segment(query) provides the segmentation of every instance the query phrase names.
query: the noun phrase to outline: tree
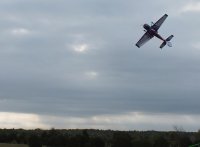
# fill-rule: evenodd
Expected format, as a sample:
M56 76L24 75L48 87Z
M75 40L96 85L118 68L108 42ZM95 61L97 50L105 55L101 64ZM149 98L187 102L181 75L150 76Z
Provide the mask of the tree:
M28 147L42 147L42 144L40 139L39 136L38 136L34 134L32 134L29 139L28 145L30 146Z
M169 142L162 136L159 136L155 141L153 146L156 147L162 147L160 146L164 147L168 147L169 146Z
M115 132L113 135L113 140L112 147L132 147L131 138L131 137L128 133L120 132Z
M96 138L91 138L90 141L90 145L88 146L93 147L105 147L105 142L103 141L104 140L98 137L94 137Z

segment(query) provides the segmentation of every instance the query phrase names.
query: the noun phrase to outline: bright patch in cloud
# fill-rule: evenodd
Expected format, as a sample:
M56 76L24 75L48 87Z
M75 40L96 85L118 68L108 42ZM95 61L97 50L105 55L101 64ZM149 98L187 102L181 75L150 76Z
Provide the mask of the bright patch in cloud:
M87 51L89 47L87 44L80 44L78 45L74 45L72 46L73 50L77 52L82 53Z
M35 114L31 114L17 113L4 112L0 112L0 124L1 128L22 128L26 129L39 128L49 128L49 126L42 123L39 116Z
M200 115L194 115L174 114L152 113L133 112L121 114L99 115L88 117L76 117L54 116L44 115L28 114L20 113L0 112L0 122L1 128L17 128L32 129L36 128L49 129L53 127L55 128L70 129L74 129L79 128L81 129L86 128L103 129L126 130L173 130L174 126L178 126L182 127L185 131L197 131L199 128Z
M196 49L200 49L200 43L196 43L192 44L192 47Z
M85 73L87 77L93 79L97 77L98 75L98 73L94 71L90 71Z
M200 2L192 2L188 4L183 7L181 11L184 12L200 12Z
M23 28L17 28L15 29L14 29L10 32L14 35L16 35L20 36L25 35L27 35L31 32L27 29Z

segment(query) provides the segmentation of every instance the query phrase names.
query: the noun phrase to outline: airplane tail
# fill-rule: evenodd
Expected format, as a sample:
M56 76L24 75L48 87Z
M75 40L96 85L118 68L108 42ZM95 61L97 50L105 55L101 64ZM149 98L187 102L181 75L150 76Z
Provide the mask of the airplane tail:
M166 44L170 47L172 47L172 43L169 41L175 36L172 35L168 37L160 46L161 50Z

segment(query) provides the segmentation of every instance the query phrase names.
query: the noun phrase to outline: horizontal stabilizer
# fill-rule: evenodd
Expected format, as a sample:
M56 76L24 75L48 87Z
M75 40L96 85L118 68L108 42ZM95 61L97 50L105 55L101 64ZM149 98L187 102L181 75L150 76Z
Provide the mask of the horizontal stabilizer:
M164 41L163 42L160 46L161 50L166 44L170 47L172 47L172 43L169 41L175 36L172 35L170 36Z
M170 36L166 39L166 41L170 41L174 36L172 35Z
M166 41L164 41L160 46L161 49L166 45Z

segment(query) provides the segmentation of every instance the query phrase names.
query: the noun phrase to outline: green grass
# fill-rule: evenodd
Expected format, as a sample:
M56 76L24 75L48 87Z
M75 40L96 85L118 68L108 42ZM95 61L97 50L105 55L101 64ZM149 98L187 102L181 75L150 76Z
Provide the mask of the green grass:
M4 143L0 143L0 147L28 147L28 145L22 144L10 144ZM47 146L42 146L45 147Z
M28 145L20 144L12 144L0 143L0 147L28 147Z

